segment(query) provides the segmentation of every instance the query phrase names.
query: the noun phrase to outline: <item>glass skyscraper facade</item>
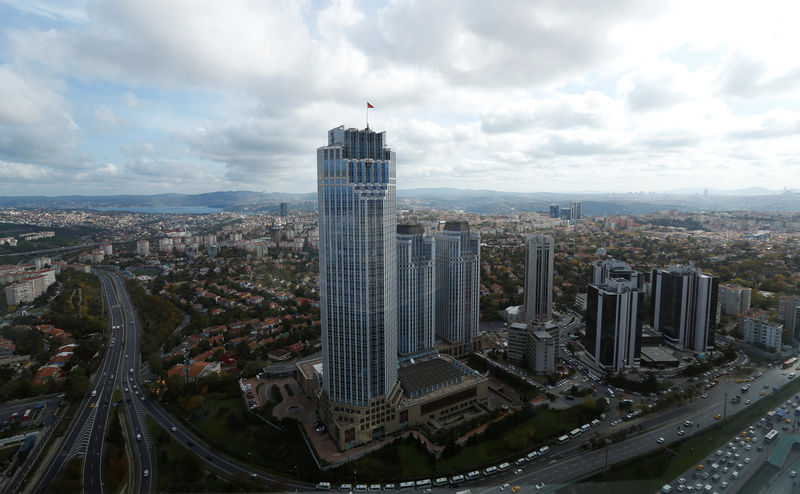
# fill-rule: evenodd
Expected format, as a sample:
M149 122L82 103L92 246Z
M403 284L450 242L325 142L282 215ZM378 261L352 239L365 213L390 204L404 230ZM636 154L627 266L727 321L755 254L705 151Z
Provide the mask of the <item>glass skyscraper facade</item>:
M607 261L595 265L595 283L589 285L587 291L586 326L584 344L587 354L598 365L613 373L640 363L642 328L645 315L643 280L639 273L620 261Z
M386 146L386 135L367 129L346 129L341 126L328 131L328 144L317 149L318 197L319 207L320 290L323 366L323 388L330 402L364 407L369 405L371 399L387 395L397 384L397 320L396 165L395 152Z
M435 235L436 281L436 334L447 342L460 344L460 348L454 352L461 355L470 351L472 340L478 332L480 285L480 234L471 232L467 221L447 221L443 230Z
M433 237L424 236L423 226L415 225L397 225L398 331L398 347L400 355L418 352L433 347L435 338L434 323L435 245Z
M719 281L717 277L702 273L699 269L689 266L671 266L666 269L654 269L651 274L652 292L651 317L652 327L661 333L669 341L685 349L703 352L714 347Z

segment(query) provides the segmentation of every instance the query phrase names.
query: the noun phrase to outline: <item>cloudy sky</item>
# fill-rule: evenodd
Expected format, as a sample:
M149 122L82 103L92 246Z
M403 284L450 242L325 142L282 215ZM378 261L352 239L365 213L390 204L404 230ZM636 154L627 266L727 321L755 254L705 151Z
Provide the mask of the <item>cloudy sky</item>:
M402 188L443 186L518 191L657 191L688 187L727 189L754 186L800 188L800 34L797 2L710 1L696 2L589 1L281 1L155 0L76 1L0 0L0 195L30 195L204 192L219 190L315 191L315 149L326 143L326 131L334 126L364 127L366 101L371 102L370 127L386 131L398 158L398 185Z

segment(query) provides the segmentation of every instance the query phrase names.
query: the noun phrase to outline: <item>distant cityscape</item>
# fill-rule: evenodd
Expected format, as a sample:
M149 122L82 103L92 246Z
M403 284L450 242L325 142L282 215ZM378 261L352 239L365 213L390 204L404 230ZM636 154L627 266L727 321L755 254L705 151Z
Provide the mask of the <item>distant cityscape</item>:
M15 461L2 463L6 485L52 486L65 490L120 479L116 471L81 460L83 480L70 474L96 437L109 441L108 426L92 429L73 421L65 434L89 439L71 449L64 464L39 461L64 413L42 411L51 399L123 420L110 406L153 417L155 426L135 422L132 435L146 440L125 463L130 472L139 463L139 486L147 491L164 476L192 491L198 484L177 478L153 461L153 439L166 431L182 440L184 461L216 462L226 441L213 430L238 438L258 457L254 468L233 450L233 463L222 467L215 483L250 490L287 481L297 489L362 488L355 473L384 488L495 485L495 475L535 489L571 485L547 460L561 458L575 471L591 472L592 453L612 441L657 450L664 440L660 413L710 414L699 434L738 407L745 418L752 400L771 398L764 392L743 401L741 382L776 378L771 362L794 366L800 345L800 213L666 210L636 215L597 215L590 200L551 201L539 211L486 214L409 205L397 199L397 164L384 132L342 127L329 130L327 144L318 149L317 211L304 202L279 202L230 210L139 213L82 209L12 208L0 209L0 311L0 363L6 375L0 386ZM275 433L286 419L296 421L301 436L281 439L299 447L296 462L317 464L303 476L265 473L257 467L281 465L276 452L263 449L254 438ZM427 452L414 460L427 470L406 465L395 477L380 468L369 474L362 467L383 449L402 448L405 440L423 445ZM122 356L117 340L143 344L128 373L116 380L107 371L90 378L92 370ZM97 277L121 295L129 291L145 334L126 312L119 315ZM216 420L205 423L208 406L234 407L222 429ZM531 435L525 428L552 413L560 426L543 426ZM492 456L470 461L472 448L491 447L501 448ZM611 464L631 461L630 452L614 447ZM723 395L724 410L702 404ZM245 426L243 414L252 414L264 421ZM228 476L246 472L252 486ZM119 397L99 399L107 385ZM580 451L568 445L584 434ZM493 426L515 436L489 434ZM677 439L688 432L680 419ZM767 432L782 429L771 419ZM221 396L205 395L210 386Z

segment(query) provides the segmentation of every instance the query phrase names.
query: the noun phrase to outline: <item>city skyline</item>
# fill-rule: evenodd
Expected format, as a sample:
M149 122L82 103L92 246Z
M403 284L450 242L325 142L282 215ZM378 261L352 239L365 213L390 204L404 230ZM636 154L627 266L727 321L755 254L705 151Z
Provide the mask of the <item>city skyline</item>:
M3 2L0 6L0 141L0 195L38 195L176 192L192 193L216 190L314 191L312 137L335 122L363 128L367 100L374 105L369 122L393 136L389 146L410 150L400 163L407 188L448 186L466 189L569 192L598 188L620 192L712 187L730 190L748 186L800 188L795 140L800 130L800 101L797 86L800 64L790 49L800 41L792 23L795 6L782 3L678 3L654 6L623 2L613 6L590 3L571 9L544 3L512 3L492 10L469 4L340 1L290 4L149 4L145 2L87 3Z

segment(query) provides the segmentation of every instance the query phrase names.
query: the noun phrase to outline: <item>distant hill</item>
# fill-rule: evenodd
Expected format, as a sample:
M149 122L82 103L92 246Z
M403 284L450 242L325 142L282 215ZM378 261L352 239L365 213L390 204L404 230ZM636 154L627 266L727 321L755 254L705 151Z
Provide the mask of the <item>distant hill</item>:
M525 193L447 188L398 189L398 208L429 208L466 211L484 214L535 211L545 211L556 201L562 208L569 207L569 200L582 200L584 215L642 214L671 209L686 211L717 210L785 211L800 211L800 193L792 191L774 191L757 187L735 191L693 192L689 189L667 193L565 193L537 192ZM114 207L158 206L162 207L201 206L220 208L230 211L274 211L277 204L287 201L294 209L311 210L316 209L316 193L265 193L249 191L220 191L198 194L117 195L109 196L28 196L0 197L0 207L83 209Z

